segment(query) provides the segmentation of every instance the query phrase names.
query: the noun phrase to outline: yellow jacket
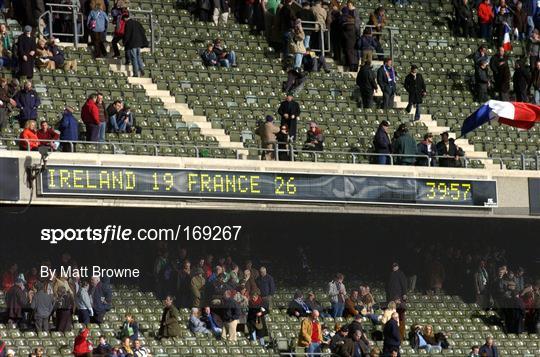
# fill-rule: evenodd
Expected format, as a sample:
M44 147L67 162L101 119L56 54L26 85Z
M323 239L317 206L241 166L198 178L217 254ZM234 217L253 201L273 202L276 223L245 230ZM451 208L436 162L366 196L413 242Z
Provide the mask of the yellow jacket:
M311 339L313 326L312 328L312 319L306 316L301 322L301 326L299 335L298 340L298 346L303 347L307 347L312 341ZM322 342L322 327L320 323L321 322L317 322L318 326L318 340Z

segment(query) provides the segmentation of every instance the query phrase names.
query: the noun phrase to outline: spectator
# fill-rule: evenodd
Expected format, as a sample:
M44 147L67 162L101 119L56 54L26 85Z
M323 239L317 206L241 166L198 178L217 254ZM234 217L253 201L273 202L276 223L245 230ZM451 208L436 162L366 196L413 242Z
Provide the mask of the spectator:
M135 120L134 115L129 106L124 106L117 114L110 118L110 123L113 132L120 133L131 133L137 131L135 124Z
M225 48L224 44L222 39L215 39L213 46L213 51L216 55L217 59L221 65L221 66L226 67L237 67L236 59L236 55L234 51L230 51Z
M203 310L202 316L201 316L200 320L204 322L207 329L213 333L217 338L221 338L223 329L223 322L220 316L211 311L210 307L206 306Z
M98 134L98 138L100 142L104 142L105 140L105 135L107 127L107 113L106 108L104 102L103 94L101 93L97 93L96 105L98 109L98 113L99 121L98 129L99 133Z
M531 74L528 68L523 64L521 60L517 60L515 63L515 68L513 76L513 86L516 97L516 102L529 102L529 89L532 81Z
M95 142L99 141L99 127L100 123L99 114L99 109L96 103L97 99L97 94L91 94L83 106L81 110L81 120L85 123L86 129L86 141L90 141Z
M59 286L57 296L55 302L56 319L55 326L58 331L63 332L71 331L72 327L72 314L74 310L74 298L70 290L68 290L63 286Z
M193 298L192 307L200 307L203 296L203 293L206 281L204 277L204 271L200 268L196 268L194 275L191 279L191 294Z
M519 40L524 40L528 32L527 29L528 24L527 21L527 12L523 9L523 5L521 1L517 1L515 5L512 22L514 30L514 33Z
M111 46L113 50L113 58L120 59L120 52L118 44L123 39L125 32L126 19L125 16L129 17L129 13L126 5L123 0L117 0L114 5L113 9L111 11L111 15L113 19L114 31ZM127 51L125 51L125 60L126 66L129 62L129 56Z
M236 331L240 316L240 307L236 301L232 298L232 294L230 290L226 290L223 296L222 305L222 318L223 322L222 335L222 339L227 339L230 341L237 341L237 336Z
M487 49L486 45L483 44L479 46L479 47L475 52L473 56L473 60L476 67L480 66L482 62L489 62L489 57L487 53Z
M20 135L19 146L21 150L29 150L33 151L37 150L40 145L39 139L37 135L37 124L35 120L27 120L24 125L24 128Z
M529 59L530 67L535 67L536 63L540 58L540 30L537 28L535 28L532 33L529 39L528 47L529 49Z
M370 351L369 342L365 336L363 330L359 329L355 330L353 334L349 334L349 338L345 339L343 349L351 356L369 356Z
M8 94L11 98L12 97L18 92L20 84L17 78L12 78L7 87L8 87ZM12 104L13 106L13 103Z
M78 335L75 337L73 351L73 355L76 357L85 357L92 356L93 348L93 344L88 339L90 331L87 327L82 328Z
M283 39L283 57L286 58L289 54L289 42L292 35L292 27L295 22L296 18L296 9L292 6L293 2L292 0L284 0L277 14L278 25L279 33L279 37ZM302 46L303 44L303 37L302 39Z
M306 134L306 140L304 144L304 150L323 151L324 136L321 129L317 125L313 120L309 125L309 128Z
M54 61L52 61L52 52L47 48L45 39L40 39L37 44L35 57L37 60L36 66L40 69L46 69L53 70L57 67Z
M491 83L488 72L488 64L487 60L485 61L481 61L479 65L475 69L475 78L477 97L479 102L483 103L489 101L488 91L491 86Z
M102 335L103 336L100 336L98 340L98 344L93 350L93 355L95 355L107 357L111 356L112 348L112 346L106 341L106 337Z
M0 26L0 67L9 67L13 64L11 60L13 56L12 49L13 41L13 37L11 32L8 28L7 24L3 23Z
M288 144L289 140L288 129L286 125L282 125L280 126L280 130L276 135L276 139L278 143L278 153L279 161L290 161L289 150Z
M499 357L497 346L495 345L493 337L490 336L486 338L486 341L484 345L480 348L479 352L480 356L487 357Z
M7 80L4 78L0 78L0 131L8 125L8 117L10 110L9 106L11 102L11 99L9 95L8 88Z
M200 333L207 334L211 332L206 328L206 324L200 319L199 318L199 309L197 308L192 308L191 310L191 314L189 319L188 326L189 330L193 333Z
M57 149L58 143L55 141L59 140L59 135L53 128L49 126L48 122L45 120L40 121L40 130L37 131L37 135L38 139L45 141L40 141L39 146L45 146L49 147L53 151Z
M106 35L108 22L108 17L105 11L105 4L103 0L91 0L90 3L91 10L88 16L87 21L87 26L90 31L91 41L92 39L92 45L94 48L94 58L101 58L107 55L104 43Z
M479 351L480 349L480 347L476 345L471 347L471 351L467 357L480 357Z
M146 347L142 346L141 341L137 339L137 340L134 341L134 348L133 346L134 357L150 357L152 356L149 349Z
M498 53L490 59L490 68L492 71L494 79L494 87L495 91L499 93L499 100L504 101L509 101L510 81L510 69L508 63L508 59L506 55L503 47L499 47Z
M51 37L47 43L47 47L51 55L51 59L55 64L55 68L62 68L67 71L68 70L77 70L77 62L75 59L67 60L66 61L64 53L57 45L57 39Z
M49 319L54 309L54 300L52 296L48 294L45 290L45 286L41 283L37 285L37 293L33 297L31 301L31 307L33 311L36 330L40 332L44 331L48 333L50 329L49 324Z
M19 66L18 77L20 78L33 79L33 70L35 65L36 45L35 39L32 36L32 30L31 26L24 26L24 33L19 36L17 43L17 55Z
M302 59L302 63L305 72L309 73L314 72L319 72L322 68L326 73L330 73L330 69L328 68L324 54L322 53L318 57L315 52L310 49L311 48L306 48L306 52ZM284 91L289 91L288 89Z
M199 20L203 22L207 22L211 20L212 15L213 1L209 0L197 0L197 8L199 19Z
M216 26L220 25L224 26L227 24L229 13L230 8L229 4L229 0L213 0L213 9L214 7L213 14L213 21Z
M456 12L457 16L457 20L459 31L460 36L467 38L474 36L474 23L472 10L468 3L468 0L461 0L458 7Z
M314 357L321 353L322 353L321 344L323 339L322 336L322 327L319 321L319 312L316 310L314 310L309 317L304 318L301 322L301 326L298 341L298 346L306 348L308 357Z
M78 121L74 118L73 113L74 109L70 106L66 106L59 124L58 128L60 132L60 136L59 137L60 141L75 141L79 140L79 126ZM71 152L75 151L75 143L71 144L68 142L61 142L60 145L60 150L64 152Z
M382 32L382 31L385 26L387 22L387 19L385 13L385 9L381 6L377 8L376 8L374 12L370 14L368 24L368 25L373 27L373 32Z
M358 297L359 295L358 290L353 290L350 294L346 299L345 302L345 306L344 313L343 317L348 317L355 316L359 314L361 309L360 303Z
M320 42L320 31L324 31L326 29L326 25L328 16L328 12L322 5L322 0L314 0L312 8L312 12L314 13L315 17L317 23L315 27L317 28L315 38L316 38L315 42L316 46L308 46L314 48L322 49L322 45Z
M123 339L121 344L119 348L119 355L122 356L132 356L134 357L134 353L132 348L131 345L131 340L127 337Z
M363 66L367 62L371 63L373 58L373 53L377 50L378 44L372 35L372 31L371 28L366 27L363 32L362 36L358 40L357 44L357 48L361 55L361 62Z
M294 24L289 39L289 45L288 43L290 53L294 56L294 61L293 68L297 71L301 71L302 61L303 57L306 52L306 48L304 45L305 36L300 19L297 19Z
M439 256L431 257L426 261L429 265L429 271L428 275L429 279L429 287L436 295L441 293L446 276L445 268Z
M349 11L348 5L352 6L351 1L348 1L347 6L343 8L342 15L342 26L341 28L343 41L342 45L345 53L344 71L357 72L359 59L358 58L357 41L359 37L356 14L356 11Z
M243 271L243 276L241 280L241 284L245 287L248 294L251 295L254 293L258 293L260 291L259 290L256 284L255 280L252 275L251 270L247 269Z
M387 301L391 301L397 298L402 300L406 300L407 288L407 279L404 273L399 268L398 263L392 263L392 271L390 275L386 290L386 295Z
M418 73L418 67L412 64L410 73L405 78L404 86L409 95L408 98L408 104L406 110L409 114L413 106L415 106L415 112L414 119L415 121L420 120L421 110L421 105L423 101L423 97L425 97L427 93L426 90L426 86L422 74Z
M392 145L389 138L388 134L389 122L383 119L379 125L374 137L373 142L375 153L380 154L390 154L392 151ZM376 155L376 162L379 164L386 165L390 164L390 156L382 155Z
M495 17L494 11L492 6L489 0L483 0L478 7L477 14L478 18L478 22L480 30L480 37L484 39L486 42L491 43L492 41L492 28Z
M307 298L305 301L306 304L310 310L311 311L317 310L322 317L332 317L327 313L323 311L323 307L321 303L317 300L315 295L312 291L307 294Z
M401 343L401 338L399 328L399 316L397 312L393 312L391 318L389 321L385 323L383 330L383 354L389 354L395 350L399 350Z
M439 158L439 166L444 167L457 167L459 163L460 152L454 141L450 141L448 132L443 132L441 135L441 141L437 145L437 156L444 156L441 158Z
M416 156L402 156L405 155L416 155L417 146L416 142L412 136L408 133L408 129L406 124L401 124L398 128L399 136L393 144L394 153L398 155L395 160L397 165L413 165L416 160Z
M281 117L281 125L286 125L289 130L289 136L292 141L296 140L297 126L297 122L301 113L300 106L297 102L293 100L293 93L287 93L286 99L281 102L278 112Z
M274 146L277 140L276 135L280 130L273 122L274 118L270 115L266 115L265 122L262 122L256 130L256 134L261 137L262 145L262 149L265 149L262 153L262 160L275 160Z
M25 308L28 303L28 298L27 294L25 290L24 282L21 278L17 278L15 281L13 286L6 292L5 297L7 313L8 323L19 325L23 318L23 308Z
M354 356L350 352L349 348L346 348L346 352L342 350L344 350L345 341L347 337L348 331L347 326L341 326L337 332L331 338L329 345L330 351L334 354L341 357L348 356Z
M202 60L204 65L208 67L211 66L218 66L219 62L218 61L217 56L213 50L214 46L210 43L208 43L206 49L206 50L201 53L201 58Z
M121 327L121 329L119 335L120 339L122 340L127 337L132 341L138 340L139 336L139 325L130 312L125 315L125 319Z
M164 307L161 320L158 334L159 338L165 338L178 337L180 334L179 316L179 312L173 304L173 300L172 296L166 296L164 303Z
M307 79L306 73L305 73L298 69L289 69L287 73L287 81L283 83L283 91L287 93L298 93L302 90Z
M495 20L494 22L496 31L496 35L498 39L498 45L502 45L506 25L510 28L508 30L511 32L511 26L512 14L505 0L499 0L498 6L495 7Z
M301 25L304 27L305 24L308 28L313 28L315 24L314 24L317 20L314 12L310 5L310 1L303 1L302 4L302 9L298 12L297 16L301 21ZM304 38L304 46L306 49L311 47L310 44L311 40L312 30L304 30L305 37ZM310 22L312 23L305 23Z
M392 65L392 59L386 58L383 65L379 69L377 73L377 82L382 91L383 97L382 109L388 109L393 108L394 104L394 94L395 96L397 86L396 81L396 74L393 66Z
M36 121L38 116L37 108L41 105L41 101L36 91L32 87L32 81L25 81L22 89L15 94L12 99L11 104L19 109L18 119L20 127L24 127L25 122L28 120L32 120Z
M133 77L145 76L144 65L141 55L141 49L150 46L146 36L145 31L141 23L136 20L129 17L129 14L124 14L123 16L126 22L123 39L124 48L128 55L132 65Z
M298 291L294 294L294 298L289 304L287 309L287 313L289 316L293 316L299 318L308 316L311 312L311 311L309 307L304 301L302 292Z
M328 293L330 301L332 305L332 318L342 317L344 311L345 305L346 288L343 282L344 280L344 275L340 273L337 273L332 281L328 285Z
M95 323L101 324L106 313L110 307L110 303L111 297L108 295L103 283L102 283L98 277L92 277L90 281L90 286L89 293L92 301L93 313L91 320Z
M424 327L423 332L423 337L425 341L427 344L424 348L426 349L428 353L437 352L441 353L442 349L442 346L441 348L440 342L437 341L436 336L434 333L432 325L429 324Z
M373 105L373 100L374 94L377 90L377 84L370 60L366 60L362 65L357 75L356 79L356 83L359 88L363 108L371 108Z
M256 281L256 283L259 289L261 297L263 301L263 306L269 311L272 304L272 298L275 293L276 289L273 277L267 273L267 267L261 266L259 270L259 276Z
M80 285L76 298L76 304L78 317L78 321L84 325L88 325L90 322L90 317L94 314L91 301L90 296L88 292L89 288L89 284L87 281L83 281Z
M419 155L426 155L428 158L420 157L416 159L416 165L421 166L434 166L435 158L434 158L437 154L435 145L433 142L433 133L426 133L423 138L423 141L418 144L416 150Z
M264 338L268 335L268 331L266 323L266 318L267 310L262 306L263 302L261 298L258 294L259 293L255 293L250 296L249 307L247 317L247 325L250 339L253 341L258 341L261 346L265 346Z

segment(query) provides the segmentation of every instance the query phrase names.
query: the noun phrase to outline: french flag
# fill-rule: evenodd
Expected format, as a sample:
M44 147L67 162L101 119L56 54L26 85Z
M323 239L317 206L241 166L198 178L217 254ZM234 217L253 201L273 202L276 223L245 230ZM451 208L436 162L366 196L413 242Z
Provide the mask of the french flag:
M496 120L503 124L523 129L529 129L533 127L536 122L540 122L540 106L528 103L518 102L506 102L493 100L489 100L468 117L462 124L461 133L462 137L489 121Z
M505 52L511 51L512 50L512 46L510 38L511 29L509 25L505 22L504 25L504 29L503 42L502 47L504 48Z

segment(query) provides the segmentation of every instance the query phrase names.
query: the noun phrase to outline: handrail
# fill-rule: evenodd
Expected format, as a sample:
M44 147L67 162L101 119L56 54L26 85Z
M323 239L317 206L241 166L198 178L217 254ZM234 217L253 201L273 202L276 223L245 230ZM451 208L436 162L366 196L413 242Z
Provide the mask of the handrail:
M77 47L79 43L79 37L84 35L84 30L85 26L82 26L84 20L82 12L80 12L80 6L75 4L64 4L50 3L46 5L50 8L39 16L39 21L40 20L47 16L47 21L43 21L48 24L49 30L49 37L64 36L72 36L73 40L74 46ZM53 18L54 14L62 14L67 15L71 14L73 23L73 33L57 33L53 32ZM79 27L82 30L79 34ZM42 32L41 35L45 35Z
M325 52L330 52L331 42L330 29L325 26L324 28L321 27L319 22L315 21L308 21L302 20L301 23L304 30L316 32L320 33L320 42L321 48L310 48L311 50L316 51L320 51L324 55ZM327 37L328 47L329 49L325 48L325 33ZM313 26L304 27L304 24L313 25Z

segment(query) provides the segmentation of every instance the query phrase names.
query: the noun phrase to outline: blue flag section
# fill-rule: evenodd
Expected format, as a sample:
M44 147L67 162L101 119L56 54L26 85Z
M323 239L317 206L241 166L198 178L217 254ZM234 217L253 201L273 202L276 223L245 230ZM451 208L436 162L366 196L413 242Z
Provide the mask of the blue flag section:
M461 132L461 136L465 136L468 133L472 131L489 121L494 119L494 114L490 106L486 103L480 107L468 117L465 120L462 125Z

